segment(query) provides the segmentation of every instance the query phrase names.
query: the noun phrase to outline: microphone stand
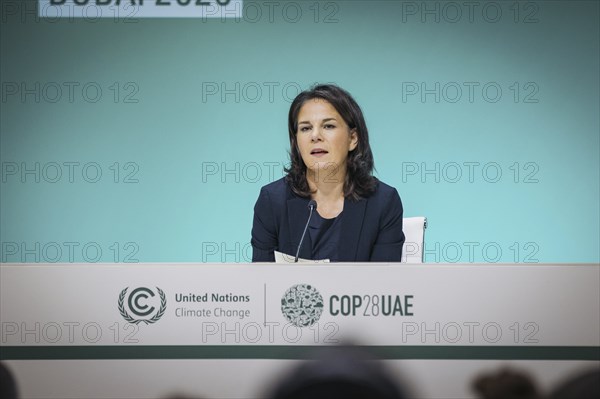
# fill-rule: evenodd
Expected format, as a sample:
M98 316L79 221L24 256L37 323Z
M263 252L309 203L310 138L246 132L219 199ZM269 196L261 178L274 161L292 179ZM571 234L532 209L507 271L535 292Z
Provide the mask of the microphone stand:
M317 205L316 201L315 200L311 200L308 205L308 206L310 210L309 216L304 229L297 251L294 262L295 263L299 262L298 261L300 250L308 227L314 210L316 209Z

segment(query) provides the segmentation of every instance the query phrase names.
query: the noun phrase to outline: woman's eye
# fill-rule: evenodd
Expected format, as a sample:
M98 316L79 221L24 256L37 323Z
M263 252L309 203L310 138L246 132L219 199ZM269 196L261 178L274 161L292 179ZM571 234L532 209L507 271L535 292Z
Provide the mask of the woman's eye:
M325 127L330 128L335 128L335 125L327 124L329 125L325 125Z
M308 127L302 127L301 126L300 131L303 132L307 130L311 128Z

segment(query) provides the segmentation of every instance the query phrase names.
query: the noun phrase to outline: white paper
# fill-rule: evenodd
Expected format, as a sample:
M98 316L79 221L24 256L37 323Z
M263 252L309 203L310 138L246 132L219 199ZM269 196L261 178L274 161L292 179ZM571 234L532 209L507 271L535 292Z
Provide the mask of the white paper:
M295 256L289 255L278 251L274 251L275 257L275 262L278 263L295 263L294 260L295 260ZM330 261L329 259L315 260L310 260L306 259L298 258L298 263L329 263Z

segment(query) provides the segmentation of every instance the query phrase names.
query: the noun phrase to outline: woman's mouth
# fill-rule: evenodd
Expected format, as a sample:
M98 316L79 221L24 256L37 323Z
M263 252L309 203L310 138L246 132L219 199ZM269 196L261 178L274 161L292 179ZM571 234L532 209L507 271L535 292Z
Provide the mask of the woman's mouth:
M320 148L315 148L317 149L313 149L310 154L317 157L321 157L329 153L325 150Z

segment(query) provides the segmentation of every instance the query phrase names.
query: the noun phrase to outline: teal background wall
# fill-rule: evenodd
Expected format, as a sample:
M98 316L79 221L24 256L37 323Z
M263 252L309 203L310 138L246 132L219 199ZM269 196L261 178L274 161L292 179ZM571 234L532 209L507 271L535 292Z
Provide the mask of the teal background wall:
M35 2L2 2L1 31L1 156L0 229L3 262L243 262L251 260L250 234L254 205L261 186L283 176L282 168L288 162L287 113L292 97L315 82L334 82L348 90L362 107L369 128L378 177L399 190L407 216L427 215L426 262L600 262L599 3L595 1L477 2L471 16L463 3L382 1L278 2L271 17L266 2L244 2L244 18L236 19L120 19L47 21L25 11L35 8Z

